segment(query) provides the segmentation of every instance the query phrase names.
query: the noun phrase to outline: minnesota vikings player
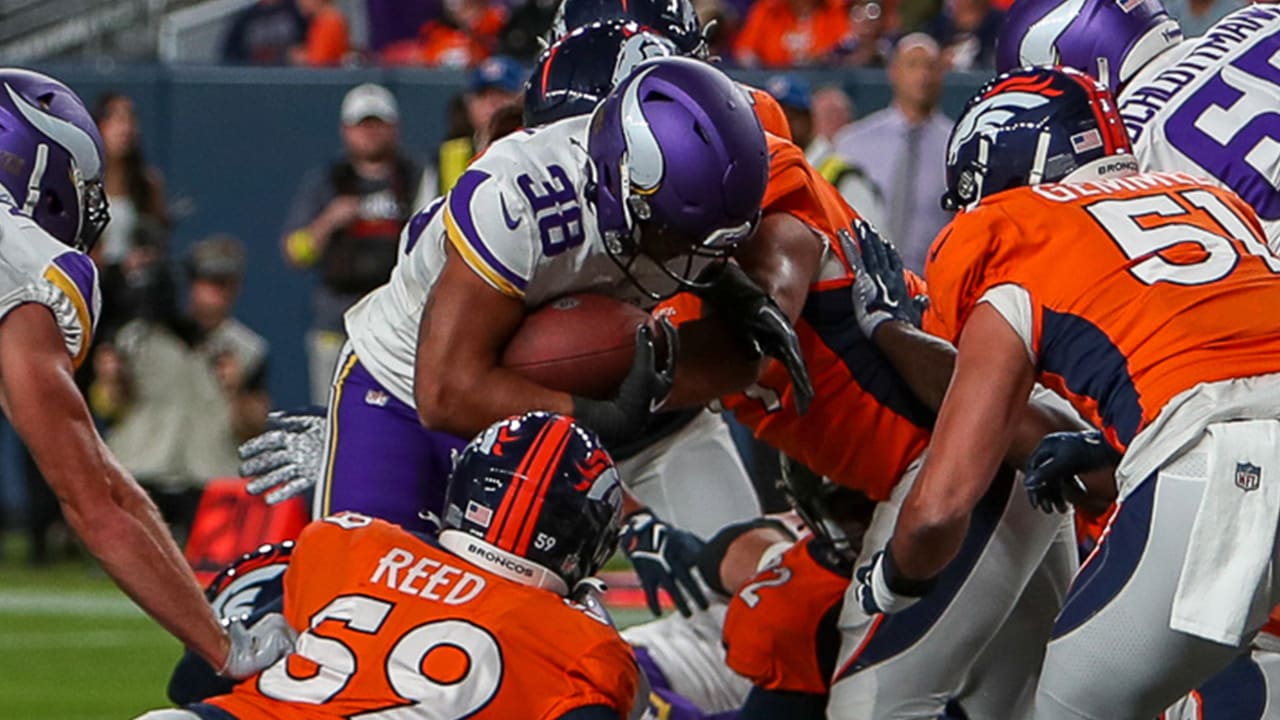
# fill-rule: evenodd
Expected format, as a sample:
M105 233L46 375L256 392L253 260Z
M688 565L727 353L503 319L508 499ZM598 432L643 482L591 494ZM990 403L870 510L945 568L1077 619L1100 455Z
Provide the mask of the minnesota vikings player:
M97 127L77 95L56 79L24 69L0 69L0 403L57 496L69 524L123 591L159 623L226 677L241 678L269 665L292 649L292 635L280 614L269 616L250 630L235 622L225 631L200 592L191 571L147 495L111 455L95 429L90 413L74 382L73 372L86 359L101 304L96 269L86 254L110 219L102 184L103 148Z
M1001 73L1023 65L1062 64L1093 74L1116 92L1123 119L1142 171L1181 171L1208 177L1242 197L1258 214L1273 250L1280 248L1280 70L1275 59L1280 49L1280 5L1254 4L1227 15L1201 37L1184 39L1177 23L1157 0L1018 0L1010 10L997 45L997 67Z
M325 472L315 498L316 516L350 508L409 527L422 527L416 508L439 509L451 450L461 448L463 438L497 418L536 407L571 414L611 443L634 438L666 394L651 338L641 333L636 365L614 399L597 401L548 390L496 365L503 347L529 309L569 292L599 292L643 305L697 283L698 273L725 258L754 228L768 170L763 134L746 98L721 72L695 61L667 57L645 64L615 90L592 117L575 118L504 137L477 160L450 194L418 213L404 229L402 256L389 284L366 297L346 317L351 340L336 374L329 409Z

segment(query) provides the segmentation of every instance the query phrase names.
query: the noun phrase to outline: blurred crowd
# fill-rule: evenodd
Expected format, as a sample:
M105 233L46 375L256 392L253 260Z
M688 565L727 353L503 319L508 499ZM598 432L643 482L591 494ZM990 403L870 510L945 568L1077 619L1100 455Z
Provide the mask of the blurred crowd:
M223 44L223 58L230 63L309 66L374 65L445 67L473 67L489 56L504 55L528 62L535 57L554 18L556 3L549 0L360 0L367 37L353 37L342 7L334 0L260 0L235 17ZM948 69L987 69L993 66L994 40L1009 0L700 0L694 3L713 53L734 66L775 68L811 66L884 67L898 40L914 32L925 32L939 44Z
M236 16L223 43L224 61L237 64L326 66L361 65L472 67L491 55L506 55L526 62L534 59L554 18L556 3L552 0L357 0L366 37L353 37L351 24L338 0L259 0ZM799 67L885 67L896 43L912 33L923 32L939 43L947 70L984 70L994 67L994 42L1010 0L697 0L694 4L713 53L732 66L774 68ZM1243 0L1172 0L1165 4L1190 37L1200 34L1221 17L1244 4Z

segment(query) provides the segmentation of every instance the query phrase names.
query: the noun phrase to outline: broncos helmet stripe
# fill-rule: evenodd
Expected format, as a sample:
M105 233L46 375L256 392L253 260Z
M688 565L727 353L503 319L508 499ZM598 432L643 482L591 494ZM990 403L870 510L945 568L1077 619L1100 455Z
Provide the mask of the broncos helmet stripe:
M1126 168L1138 168L1112 94L1094 79L1074 69L1042 67L1017 70L992 79L970 99L949 137L946 161L947 188L941 203L948 210L969 209L986 196L1015 187L1061 181L1080 169L1108 157L1127 156Z

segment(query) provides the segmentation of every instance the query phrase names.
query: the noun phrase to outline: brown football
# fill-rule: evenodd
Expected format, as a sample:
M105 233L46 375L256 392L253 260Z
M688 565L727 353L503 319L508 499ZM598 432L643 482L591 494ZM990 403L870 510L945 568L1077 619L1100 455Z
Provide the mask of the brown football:
M505 349L501 364L525 377L551 389L599 399L611 396L625 377L633 360L636 328L643 324L654 325L651 315L636 306L606 296L594 294L578 294L562 297L536 309L526 317Z

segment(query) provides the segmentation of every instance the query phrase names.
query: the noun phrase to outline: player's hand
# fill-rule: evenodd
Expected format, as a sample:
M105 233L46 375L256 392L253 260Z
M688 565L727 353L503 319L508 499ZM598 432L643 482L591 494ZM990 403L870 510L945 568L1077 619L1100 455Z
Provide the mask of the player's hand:
M613 398L606 400L597 400L580 396L573 396L573 413L576 420L592 430L600 437L605 446L633 440L640 434L668 396L674 379L675 359L678 352L677 334L669 322L664 319L658 322L658 326L665 339L665 355L659 359L652 332L648 326L642 325L636 331L634 360L630 369Z
M902 611L913 605L927 592L933 581L912 581L901 577L887 547L886 549L875 554L869 564L858 569L855 574L855 579L859 584L857 594L861 606L867 614L890 614Z
M632 564L640 580L650 610L656 616L662 615L657 592L659 588L666 589L682 616L691 617L691 612L685 594L701 609L708 609L708 602L692 571L696 564L704 543L691 533L671 527L646 508L633 513L627 517L621 534L620 545Z
M226 662L218 672L219 676L239 680L254 674L272 665L281 658L292 652L297 635L280 613L271 613L263 617L251 627L246 627L241 620L231 621L227 626L230 643L230 648Z
M761 288L735 263L727 263L718 269L718 275L711 285L697 292L698 296L718 313L734 325L736 330L753 344L759 353L776 359L784 365L791 379L798 414L806 413L814 394L813 387L794 327L773 299Z
M855 314L860 328L867 338L872 338L875 329L885 321L896 320L919 327L922 307L927 301L911 297L900 257L892 245L883 239L872 225L859 218L853 224L852 231L858 242L855 247L849 232L841 232L840 237L845 256L853 267L855 274L853 289Z
M325 437L327 424L324 407L313 406L291 411L273 411L268 418L265 432L239 445L240 472L243 477L255 478L247 485L247 492L256 495L269 491L264 500L269 504L274 504L302 493L316 483L323 469Z
M1069 506L1068 493L1087 494L1087 488L1077 476L1118 464L1121 456L1105 440L1099 430L1075 432L1058 432L1047 435L1041 440L1028 459L1023 481L1032 505L1047 513L1066 512Z

